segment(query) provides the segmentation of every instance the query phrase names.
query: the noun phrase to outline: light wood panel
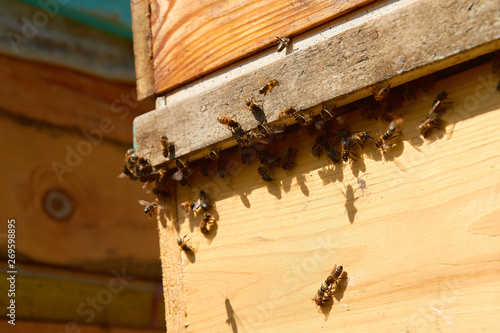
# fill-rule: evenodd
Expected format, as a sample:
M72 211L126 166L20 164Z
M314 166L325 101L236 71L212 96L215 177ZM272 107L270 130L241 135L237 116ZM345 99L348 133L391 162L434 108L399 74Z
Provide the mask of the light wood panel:
M404 136L389 153L383 155L368 143L361 158L348 164L331 166L323 155L319 160L310 156L311 138L302 130L287 137L287 143L266 147L272 153L281 153L287 145L297 149L297 167L287 175L278 169L272 171L273 183L263 183L257 174L258 161L244 167L239 164L240 154L223 157L235 163L229 182L218 178L208 179L196 172L190 180L191 187L177 187L177 202L195 199L200 189L207 191L213 200L219 219L216 235L207 239L199 230L200 216L188 216L177 207L179 235L188 235L197 252L194 261L181 252L183 269L182 296L186 301L185 313L179 313L177 319L185 322L187 332L225 331L242 332L297 332L340 331L371 332L378 330L389 332L495 331L498 327L497 317L500 313L500 230L497 222L500 218L499 184L500 144L498 138L500 95L496 88L499 77L490 73L490 63L434 83L430 93L418 92L415 100L405 101L397 112L405 119ZM425 141L415 129L427 115L436 93L447 90L452 105L443 117L447 124L443 131L434 130ZM333 306L318 309L311 299L336 263L343 266L347 275L343 289L336 291ZM356 112L343 124L353 131L364 130L376 135L386 130L388 123L364 119ZM178 259L179 251L162 252L163 261ZM160 235L163 241L174 242L175 236ZM160 214L160 224L173 222ZM366 188L360 188L358 178L366 181Z
M117 178L121 171L127 146L112 143L94 136L93 141L83 135L0 113L0 130L3 140L2 148L4 159L0 166L0 174L4 175L0 195L3 209L1 213L4 221L12 218L16 219L16 252L18 261L61 266L69 268L101 272L107 272L116 267L126 267L131 274L144 277L160 278L160 270L158 238L155 224L146 217L137 199L152 199L143 191L141 183ZM7 247L0 247L1 258L6 258Z
M3 83L0 87L0 110L6 112L43 123L55 125L81 131L91 132L100 129L102 119L108 119L114 124L113 128L103 133L105 139L131 144L132 139L132 128L131 121L135 117L152 109L155 104L144 102L138 102L136 96L135 85L107 80L58 66L23 59L0 54L0 74Z
M141 329L155 329L164 331L164 304L162 295L161 281L149 281L131 273L127 266L116 266L101 274L94 274L65 269L57 269L36 265L28 265L16 262L15 297L7 297L7 293L0 300L3 318L12 319L5 316L11 298L15 300L16 328L25 331L18 327L19 321L27 320L52 323L59 322L63 329L54 332L65 332L64 323L73 328L69 332L77 332L75 326L86 332L89 325L104 325L114 327L123 327ZM10 281L6 279L11 275L6 264L1 264L0 285L3 290L8 291ZM39 327L31 332L48 332L40 329L51 327L43 323L32 323L31 328ZM97 328L90 326L90 330ZM19 326L23 327L22 322Z
M328 1L320 0L307 1L285 0L274 1L268 0L221 1L182 0L173 2L156 0L151 2L151 25L154 71L155 93L160 94L207 74L272 45L276 40L276 36L293 36L373 1L369 0Z
M334 25L323 34L316 38L314 44L268 63L262 63L261 67L227 81L210 81L204 90L188 87L171 96L167 96L166 105L133 120L136 133L134 138L139 154L149 153L154 165L165 162L159 143L160 137L166 134L176 145L177 157L189 154L191 159L201 158L205 153L202 149L213 144L226 140L225 146L236 145L226 127L217 122L217 116L227 116L235 119L246 129L255 128L257 122L244 103L247 98L254 96L263 107L269 121L276 121L281 110L290 106L318 114L322 100L338 107L371 95L371 88L392 85L393 87L493 51L500 48L498 31L499 13L493 3L485 1L476 3L468 10L471 1L401 0L376 10L364 17L344 24ZM272 77L282 82L273 92L265 97L258 94L259 86ZM443 24L443 22L456 22L456 24ZM403 34L404 30L412 33Z

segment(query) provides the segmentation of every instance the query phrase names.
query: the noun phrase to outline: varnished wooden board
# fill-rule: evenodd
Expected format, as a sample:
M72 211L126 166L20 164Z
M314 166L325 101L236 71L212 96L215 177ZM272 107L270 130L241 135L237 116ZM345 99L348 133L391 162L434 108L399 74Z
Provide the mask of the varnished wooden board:
M135 117L152 109L153 104L145 102L137 102L135 84L112 81L59 66L0 54L0 76L3 84L0 85L0 110L9 113L43 123L55 125L89 133L100 132L105 139L111 140L128 144L132 141L132 127L131 122ZM103 126L103 121L112 123L111 127Z
M279 154L289 145L297 150L295 169L286 174L277 168L269 174L275 181L263 183L256 172L259 163L255 161L249 166L241 165L239 154L223 157L233 165L229 180L206 178L196 171L190 181L191 187L177 187L177 197L171 204L196 199L200 188L209 193L219 221L216 234L206 238L199 230L200 216L187 215L181 208L160 216L160 225L176 227L180 236L187 235L196 251L195 257L182 252L162 251L162 262L181 258L183 267L182 281L171 288L183 287L166 305L179 309L175 323L184 323L186 332L316 332L320 331L385 332L442 332L497 331L500 312L500 250L498 221L500 217L498 190L500 186L500 144L498 133L500 110L500 93L495 89L500 76L492 74L489 63L435 83L428 93L418 92L415 100L405 101L397 111L405 121L404 134L388 154L382 154L371 144L366 144L364 151L355 151L362 156L346 164L332 166L324 155L319 159L310 156L311 144L315 137L310 137L302 130L288 136L285 143L266 147L269 152ZM451 104L443 117L444 130L433 130L425 141L416 128L426 116L436 94L444 90L448 91ZM311 299L336 264L343 265L347 276L335 292L333 305L319 309ZM369 131L374 137L387 130L387 122L364 119L356 112L343 125L354 131ZM175 249L176 235L161 234L160 241ZM164 276L168 276L169 267L164 268ZM167 331L172 321L167 318Z
M3 297L0 302L4 316L11 299L15 299L16 328L20 321L26 320L66 324L70 327L75 326L86 332L88 325L101 325L111 327L125 327L139 329L151 329L164 330L164 304L162 294L161 281L146 280L130 272L126 266L116 266L108 271L100 274L95 274L65 269L56 269L38 265L28 265L17 262L15 268L15 297ZM11 270L3 263L2 268L0 287L7 292L11 281L6 279L13 274L5 272ZM51 332L40 330L48 327L43 323L33 323L33 328L40 324L39 329L31 332ZM65 329L52 332L61 332ZM6 313L11 313L9 308ZM7 316L7 320L13 319Z
M207 74L272 45L276 40L276 35L283 37L296 35L371 2L372 0L325 1L321 0L308 1L286 0L273 1L269 0L221 1L182 0L173 2L155 0L151 2L151 29L154 72L155 93L160 94Z
M458 1L402 0L378 8L352 21L335 25L318 32L314 43L284 57L274 58L257 68L228 80L211 80L207 83L200 82L198 86L188 87L166 97L166 105L134 119L135 134L134 138L139 154L147 154L155 165L167 162L161 152L159 140L165 134L175 143L177 156L189 155L190 160L202 157L206 152L203 148L223 141L226 146L236 144L228 129L216 121L218 116L234 117L245 129L255 128L258 123L245 104L245 100L253 95L262 106L269 122L276 121L281 110L290 106L315 114L319 113L323 101L333 105L342 106L372 94L372 88L380 88L389 84L393 87L490 52L500 49L500 16L495 3L484 1L472 4L467 0ZM258 93L259 86L269 79L277 79L282 83L272 93L264 97Z
M118 178L124 163L124 154L128 146L101 140L96 135L90 139L81 134L0 113L0 131L3 139L2 150L5 158L0 166L0 173L4 175L0 195L3 209L2 215L5 222L12 218L16 220L16 253L18 261L44 264L97 272L109 272L112 268L125 267L132 274L143 277L157 278L161 276L157 230L154 222L148 219L143 212L144 208L136 201L140 199L151 200L151 196L142 189L142 183L135 183L125 178ZM7 247L0 248L0 258L6 258ZM3 233L2 244L8 236ZM49 207L53 213L49 214Z

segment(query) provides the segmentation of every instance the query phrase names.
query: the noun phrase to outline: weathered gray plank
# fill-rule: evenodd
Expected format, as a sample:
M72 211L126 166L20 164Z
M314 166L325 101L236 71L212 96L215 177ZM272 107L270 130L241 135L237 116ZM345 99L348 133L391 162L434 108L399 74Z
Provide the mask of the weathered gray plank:
M139 154L147 154L155 166L165 161L159 143L160 137L165 133L176 145L177 156L193 153L190 157L191 161L201 156L199 149L230 138L229 130L215 120L219 116L228 116L236 119L246 130L255 127L257 123L245 105L245 99L253 95L260 98L258 93L259 83L273 77L283 83L264 99L264 109L268 120L275 121L280 110L290 105L298 109L318 111L322 101L331 101L340 106L370 95L373 85L398 85L500 48L500 14L497 4L487 1L470 2L466 1L403 0L378 6L365 18L341 23L333 22L331 28L340 32L317 43L278 59L255 70L215 86L211 89L180 99L172 95L166 97L166 105L136 118L134 122L134 141ZM234 144L234 140L230 140L225 146Z

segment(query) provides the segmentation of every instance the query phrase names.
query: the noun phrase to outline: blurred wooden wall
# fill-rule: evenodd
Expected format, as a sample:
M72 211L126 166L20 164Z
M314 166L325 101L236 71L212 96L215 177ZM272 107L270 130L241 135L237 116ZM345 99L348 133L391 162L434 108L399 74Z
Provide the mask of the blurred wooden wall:
M7 220L16 220L16 327L7 323L5 313L9 300L5 292L0 299L2 318L0 329L4 332L68 332L79 328L89 332L137 332L152 329L164 330L164 304L162 296L158 240L156 224L146 218L136 199L150 199L139 184L119 177L125 151L132 146L132 121L136 116L152 109L153 104L136 100L132 41L120 32L103 28L120 20L110 12L85 22L85 15L92 15L90 9L78 22L68 16L68 8L55 1L46 1L43 6L32 6L23 1L2 1L0 16L0 130L3 147L2 151L0 199L2 210L2 228L0 232L1 290L7 290ZM129 2L115 1L118 6Z

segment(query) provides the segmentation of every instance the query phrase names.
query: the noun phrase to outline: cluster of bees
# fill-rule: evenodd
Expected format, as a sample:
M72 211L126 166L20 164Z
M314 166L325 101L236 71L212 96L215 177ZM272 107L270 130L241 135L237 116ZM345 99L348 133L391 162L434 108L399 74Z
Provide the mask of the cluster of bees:
M390 85L378 90L374 89L369 101L361 107L361 114L367 118L382 119L388 123L387 129L373 139L369 132L361 131L352 133L348 128L341 128L341 114L335 107L329 108L326 103L322 103L322 108L316 116L288 106L279 112L278 117L281 123L293 118L295 125L290 126L286 124L282 126L268 123L262 106L256 103L253 97L247 99L245 104L258 122L256 129L244 130L239 122L229 117L218 117L217 121L228 128L240 147L248 148L257 144L266 145L274 141L283 142L292 126L304 128L310 136L316 131L320 132L311 145L311 156L319 158L323 153L334 163L346 163L360 156L354 151L356 147L363 150L367 142L373 140L373 144L385 154L394 146L395 139L403 135L404 119L395 113L405 97L409 100L414 98L416 88L427 91L426 83L417 81L398 88L399 92L390 97ZM123 174L131 179L154 185L153 192L159 197L165 198L169 196L166 184L171 179L179 182L182 186L189 185L188 180L194 170L185 159L175 158L176 170L167 177L167 169L156 169L144 156L139 156L131 149L125 155L125 164L123 168ZM291 147L286 147L282 154L276 156L265 149L258 150L257 155L260 164L256 171L264 183L274 181L269 172L274 168L281 168L285 173L297 166L293 159L297 152ZM179 206L189 214L202 215L199 231L206 236L217 228L217 219L208 211L214 208L209 202L207 193L200 191L198 200L182 202ZM450 102L446 91L442 91L436 96L426 118L418 125L418 130L425 139L433 129L441 128L442 118ZM336 266L321 285L313 299L316 305L323 306L329 304L336 287L340 288L339 281L344 272L342 266ZM215 173L208 169L205 162L201 167L201 173L208 177L216 175L226 179L225 162L221 157L221 149L213 146L205 158L217 164ZM165 135L160 138L163 156L167 158L175 156L175 146ZM166 209L157 199L153 202L138 200L145 207L144 213L152 217L158 208ZM258 89L260 94L265 96L281 85L278 80L272 79ZM190 246L186 237L178 238L177 242L180 248L187 253L195 253L194 247ZM241 153L242 164L250 164L255 156ZM282 51L290 40L278 38L278 51Z

